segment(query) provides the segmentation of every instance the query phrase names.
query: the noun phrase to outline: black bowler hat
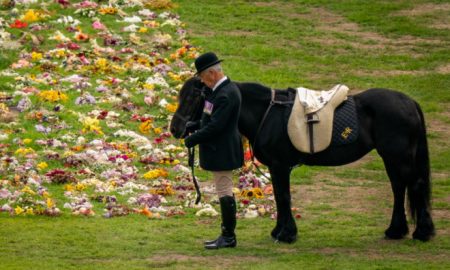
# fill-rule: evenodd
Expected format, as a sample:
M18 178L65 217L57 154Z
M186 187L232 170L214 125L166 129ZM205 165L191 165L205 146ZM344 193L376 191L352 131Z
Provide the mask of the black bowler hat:
M208 68L214 65L223 61L224 60L219 60L215 53L211 52L207 52L199 56L195 61L195 66L197 71L195 75L197 75Z

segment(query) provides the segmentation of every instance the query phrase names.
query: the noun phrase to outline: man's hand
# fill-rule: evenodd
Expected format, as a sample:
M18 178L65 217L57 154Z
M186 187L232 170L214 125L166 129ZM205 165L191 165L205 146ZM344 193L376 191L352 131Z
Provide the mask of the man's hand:
M188 121L186 124L186 133L189 134L194 132L200 128L200 122L198 121Z
M191 148L195 146L191 141L191 136L189 136L184 139L184 143L187 148Z

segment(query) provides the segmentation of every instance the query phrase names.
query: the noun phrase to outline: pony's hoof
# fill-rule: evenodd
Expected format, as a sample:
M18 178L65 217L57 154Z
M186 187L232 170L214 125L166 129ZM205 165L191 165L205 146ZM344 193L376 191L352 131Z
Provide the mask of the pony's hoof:
M282 235L280 234L276 237L272 237L275 243L286 243L290 244L295 242L297 239L297 235Z
M389 227L385 232L385 238L388 239L402 239L408 234L408 230L409 231L407 226L404 227L400 229L394 229L393 227Z
M281 230L276 227L276 228L273 229L271 233L271 237L275 240L277 240L278 237L281 231Z
M428 231L417 229L416 230L413 234L413 239L423 241L421 242L425 242L431 240L435 235L435 231Z

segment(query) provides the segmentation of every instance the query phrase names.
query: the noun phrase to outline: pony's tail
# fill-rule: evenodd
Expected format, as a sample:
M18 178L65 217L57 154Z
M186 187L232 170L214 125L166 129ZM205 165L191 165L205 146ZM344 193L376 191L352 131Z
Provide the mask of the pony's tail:
M415 158L415 165L417 176L413 178L413 180L408 183L408 193L410 213L414 222L416 222L421 211L429 212L431 207L431 189L430 166L428 146L424 116L419 104L415 103L420 119L421 130L419 135Z

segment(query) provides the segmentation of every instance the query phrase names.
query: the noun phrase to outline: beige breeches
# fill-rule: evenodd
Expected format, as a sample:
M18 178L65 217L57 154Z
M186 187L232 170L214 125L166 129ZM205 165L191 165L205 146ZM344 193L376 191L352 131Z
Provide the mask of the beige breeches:
M232 171L213 171L213 176L216 189L216 192L219 198L226 196L233 196L233 192Z

